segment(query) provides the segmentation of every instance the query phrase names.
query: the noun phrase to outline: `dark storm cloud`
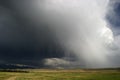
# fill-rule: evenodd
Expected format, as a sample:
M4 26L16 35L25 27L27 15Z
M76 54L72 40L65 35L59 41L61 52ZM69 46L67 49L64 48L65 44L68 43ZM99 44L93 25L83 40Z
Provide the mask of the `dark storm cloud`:
M10 0L4 1L6 0L1 0L0 3L0 62L2 63L6 63L15 64L15 63L19 64L23 64L36 65L40 64L41 60L45 58L47 58L58 57L58 58L63 56L63 50L59 45L57 41L53 36L53 35L52 31L48 28L48 25L44 24L39 25L40 28L41 26L42 28L37 29L34 27L37 27L38 25L35 25L35 23L30 21L28 17L26 17L23 15L21 15L25 13L24 12L22 13L20 9L21 9L20 7L22 7L22 9L22 10L26 10L27 9L23 9L25 6L19 6L15 7L15 6L20 4L21 1L15 2L17 1ZM29 3L31 3L27 1L28 6L26 6L27 7L29 7ZM23 2L26 4L26 1Z
M114 27L119 28L120 26L120 19L119 21L120 17L120 2L116 0L115 1L111 1L110 5L113 6L110 10L110 14L109 12L107 17L109 21Z
M110 24L113 32L115 36L116 36L120 34L120 29L119 31L120 27L120 19L119 21L120 17L120 1L118 0L110 0L110 1L109 5L112 7L109 8L107 16L106 16L108 21Z
M91 68L98 67L96 68L107 67L115 67L119 65L119 58L118 60L119 53L118 53L120 49L119 48L114 42L115 42L113 33L114 31L117 35L116 27L120 25L118 19L120 15L119 14L119 4L115 5L114 6L112 0L64 0L10 0L0 0L0 63L19 64L24 64L42 66L44 65L50 67L59 67L57 68L66 67L87 67ZM106 23L108 22L105 17L107 12L107 17L110 23ZM119 37L116 38L120 43L120 41ZM113 29L113 25L115 25L115 30ZM110 7L108 3L110 3ZM109 26L112 25L111 27ZM114 55L112 54L115 53Z

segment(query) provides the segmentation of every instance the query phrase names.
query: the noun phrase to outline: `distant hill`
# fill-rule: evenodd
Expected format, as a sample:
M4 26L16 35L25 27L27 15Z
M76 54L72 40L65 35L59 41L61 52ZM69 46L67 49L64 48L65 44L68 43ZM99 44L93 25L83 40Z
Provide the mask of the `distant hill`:
M37 67L27 65L17 64L0 64L0 69L35 69Z

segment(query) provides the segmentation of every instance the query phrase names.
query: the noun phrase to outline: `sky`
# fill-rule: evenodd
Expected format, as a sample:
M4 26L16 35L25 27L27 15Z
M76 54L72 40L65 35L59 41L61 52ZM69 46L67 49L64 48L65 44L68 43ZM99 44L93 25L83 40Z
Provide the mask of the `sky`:
M82 0L0 0L0 64L20 64L40 67L45 68L43 67L54 68L103 68L120 67L120 31L120 1L118 0Z

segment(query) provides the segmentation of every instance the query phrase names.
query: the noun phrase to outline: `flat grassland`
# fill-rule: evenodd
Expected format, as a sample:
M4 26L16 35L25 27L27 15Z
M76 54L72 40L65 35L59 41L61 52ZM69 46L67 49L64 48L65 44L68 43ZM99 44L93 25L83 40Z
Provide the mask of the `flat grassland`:
M106 69L102 70L87 70L77 69L71 70L73 69L69 70L62 70L52 69L54 70L50 69L29 69L25 70L21 70L7 71L1 71L0 74L0 80L120 80L120 70L104 70Z

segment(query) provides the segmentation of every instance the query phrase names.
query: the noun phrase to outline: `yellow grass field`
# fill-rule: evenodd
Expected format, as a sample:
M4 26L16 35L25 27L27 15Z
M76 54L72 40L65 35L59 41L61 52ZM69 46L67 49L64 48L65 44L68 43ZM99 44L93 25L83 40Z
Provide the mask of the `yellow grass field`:
M62 70L52 69L54 70L50 69L29 69L25 70L16 70L9 72L11 71L1 71L0 74L0 80L120 80L120 70L84 70L80 69L70 70Z

